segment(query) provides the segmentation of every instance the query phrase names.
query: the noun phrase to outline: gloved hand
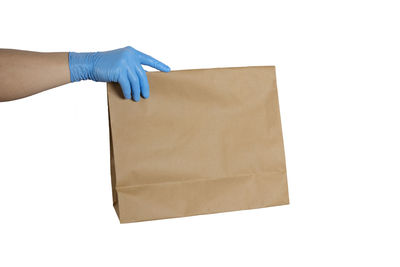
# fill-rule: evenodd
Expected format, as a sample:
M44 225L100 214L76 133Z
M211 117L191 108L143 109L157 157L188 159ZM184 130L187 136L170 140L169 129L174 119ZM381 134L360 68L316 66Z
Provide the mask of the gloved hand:
M122 89L125 98L129 99L140 100L140 94L144 98L149 98L149 86L146 74L141 64L146 65L164 72L169 72L170 68L163 63L129 46L124 48L104 52L88 53L79 53L69 52L69 65L71 82L83 80L89 80L105 82L118 82Z

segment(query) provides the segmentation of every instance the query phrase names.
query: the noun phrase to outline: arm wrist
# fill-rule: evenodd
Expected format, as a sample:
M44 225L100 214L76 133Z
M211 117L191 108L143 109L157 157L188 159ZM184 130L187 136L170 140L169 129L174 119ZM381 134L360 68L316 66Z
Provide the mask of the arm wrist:
M74 82L84 80L93 80L93 57L95 53L81 53L69 52L69 57L68 55L69 60L70 78L71 82Z

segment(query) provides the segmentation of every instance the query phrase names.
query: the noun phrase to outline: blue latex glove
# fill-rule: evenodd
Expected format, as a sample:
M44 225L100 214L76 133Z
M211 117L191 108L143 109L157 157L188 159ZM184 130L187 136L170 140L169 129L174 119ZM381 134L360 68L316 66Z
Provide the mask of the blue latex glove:
M71 82L83 80L90 80L104 82L118 82L122 88L123 94L126 99L133 99L136 101L140 101L140 94L144 98L149 98L149 86L145 70L143 69L142 64L146 65L164 72L169 72L170 68L163 63L129 46L124 48L104 52L88 53L79 53L69 52L69 65Z

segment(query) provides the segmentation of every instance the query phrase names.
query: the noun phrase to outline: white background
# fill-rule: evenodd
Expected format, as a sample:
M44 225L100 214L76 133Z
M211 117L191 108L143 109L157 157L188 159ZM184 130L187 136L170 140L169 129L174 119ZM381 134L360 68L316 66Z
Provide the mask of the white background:
M105 84L88 81L64 86L28 98L0 104L0 266L399 266L400 236L399 224L400 182L399 158L400 70L399 8L394 1L163 1L54 1L2 1L0 47L42 51L102 51L130 45L167 63L174 69L259 65L276 65L289 181L290 205L263 209L120 225L112 206L109 160L108 128Z

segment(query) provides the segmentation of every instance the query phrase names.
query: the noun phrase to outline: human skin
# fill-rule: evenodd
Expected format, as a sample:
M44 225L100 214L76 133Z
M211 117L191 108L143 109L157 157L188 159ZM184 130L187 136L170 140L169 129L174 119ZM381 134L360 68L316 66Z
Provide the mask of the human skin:
M18 50L8 49L0 49L0 101L9 101L29 96L70 82L70 72L68 64L68 52L48 53L44 53Z

